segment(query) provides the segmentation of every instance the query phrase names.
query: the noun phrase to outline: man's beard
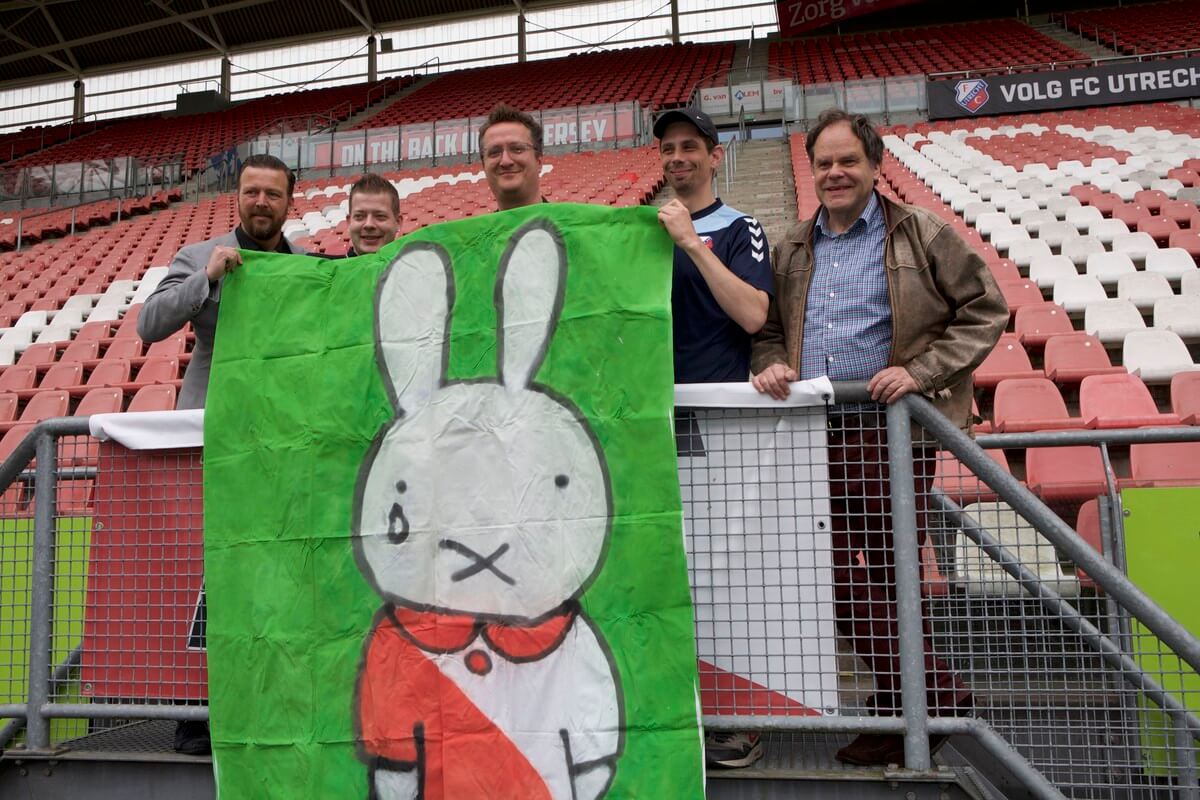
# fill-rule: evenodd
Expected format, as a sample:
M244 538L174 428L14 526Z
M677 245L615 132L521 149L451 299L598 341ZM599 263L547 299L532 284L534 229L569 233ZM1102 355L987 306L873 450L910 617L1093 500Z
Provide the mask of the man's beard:
M252 238L261 241L272 238L281 230L282 222L273 218L253 217L244 223L244 226Z

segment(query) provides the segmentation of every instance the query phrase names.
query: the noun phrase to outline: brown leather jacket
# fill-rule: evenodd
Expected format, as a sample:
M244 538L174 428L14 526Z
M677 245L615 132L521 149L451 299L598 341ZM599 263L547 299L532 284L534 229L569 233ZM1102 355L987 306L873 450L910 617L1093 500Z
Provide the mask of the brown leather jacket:
M1007 303L981 257L943 220L923 209L898 203L880 196L887 227L884 254L892 312L892 346L889 365L904 367L940 411L963 429L969 430L974 368L980 364L997 341L1008 321ZM799 371L806 302L812 275L814 217L794 226L772 252L775 286L766 323L753 342L751 369L756 374L774 363L784 363Z

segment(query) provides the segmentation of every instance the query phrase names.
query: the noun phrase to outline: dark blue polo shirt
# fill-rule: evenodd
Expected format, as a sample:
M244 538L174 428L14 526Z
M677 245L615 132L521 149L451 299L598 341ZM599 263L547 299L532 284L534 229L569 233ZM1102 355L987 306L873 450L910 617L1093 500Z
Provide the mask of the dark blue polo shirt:
M749 379L751 336L722 310L697 267L677 245L674 249L674 273L672 294L675 383L741 382ZM696 231L723 264L746 283L773 295L773 280L766 237L757 220L718 201L692 216Z

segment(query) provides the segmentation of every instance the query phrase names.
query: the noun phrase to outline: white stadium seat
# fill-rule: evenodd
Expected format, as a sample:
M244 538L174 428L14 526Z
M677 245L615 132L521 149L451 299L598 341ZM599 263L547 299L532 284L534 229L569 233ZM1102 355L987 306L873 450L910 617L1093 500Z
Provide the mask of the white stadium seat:
M1087 258L1086 265L1086 274L1095 277L1104 285L1116 285L1121 276L1136 274L1136 269L1132 260L1128 254L1120 252L1104 252L1100 253L1094 253Z
M1061 247L1061 254L1069 258L1077 267L1085 265L1089 256L1094 253L1101 253L1106 252L1103 244L1094 236L1081 236L1064 241Z
M1075 238L1079 235L1074 225L1066 222L1044 223L1038 230L1038 238L1046 243L1051 247L1061 249L1068 240Z
M1153 328L1173 331L1186 342L1195 342L1200 340L1200 296L1187 295L1160 298L1155 303L1153 313Z
M1076 579L1064 575L1055 549L1037 530L1008 505L1002 502L970 503L962 512L991 535L1028 570L1036 574L1042 583L1060 594L1069 596L1079 591ZM976 595L1018 597L1024 595L1025 589L983 550L959 530L956 534L955 556L952 579L967 593Z
M1142 232L1131 233L1117 235L1112 241L1112 251L1126 253L1136 262L1145 261L1148 253L1158 249L1156 242L1148 233Z
M1054 284L1053 301L1064 308L1068 313L1079 313L1084 312L1088 304L1109 299L1101 283L1095 277L1077 274L1074 276L1065 276L1058 279Z
M1131 331L1146 329L1145 322L1141 314L1130 301L1119 299L1108 299L1086 305L1084 313L1084 331L1098 337L1103 344L1118 344L1123 342L1125 335Z
M1062 278L1070 278L1078 275L1077 269L1070 259L1062 255L1047 255L1040 257L1035 257L1029 267L1029 279L1035 282L1041 289L1052 289L1057 281Z
M1149 329L1127 333L1122 350L1122 363L1131 373L1139 375L1145 383L1169 383L1176 373L1200 369L1193 361L1185 344L1178 334L1168 330Z
M1147 312L1152 310L1155 302L1160 298L1173 296L1173 292L1165 276L1158 273L1137 272L1121 276L1118 280L1117 287L1117 297L1132 302L1139 310Z
M1147 254L1145 266L1147 272L1161 273L1171 280L1181 279L1185 274L1195 272L1197 267L1190 254L1184 248L1165 248L1152 251Z

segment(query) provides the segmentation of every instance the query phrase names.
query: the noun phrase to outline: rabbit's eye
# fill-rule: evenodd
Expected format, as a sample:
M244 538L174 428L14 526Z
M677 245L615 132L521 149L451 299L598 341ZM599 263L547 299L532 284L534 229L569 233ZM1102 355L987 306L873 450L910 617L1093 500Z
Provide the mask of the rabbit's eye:
M395 488L398 493L405 493L407 489L406 481L400 480L395 484Z
M569 479L567 475L563 474L560 474L555 477L555 485L559 488L565 488L569 483Z

